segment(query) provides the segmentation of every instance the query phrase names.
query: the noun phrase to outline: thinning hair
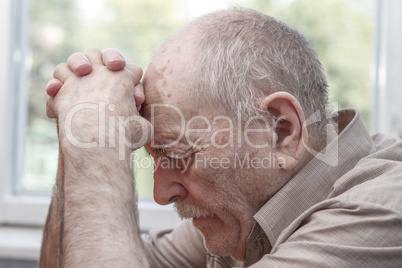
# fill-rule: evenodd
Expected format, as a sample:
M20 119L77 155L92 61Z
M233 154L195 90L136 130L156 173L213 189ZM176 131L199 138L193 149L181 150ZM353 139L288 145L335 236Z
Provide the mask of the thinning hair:
M261 98L277 91L286 91L293 95L300 103L307 119L318 112L320 116L326 118L328 102L327 83L323 66L320 61L318 55L310 41L296 30L279 21L274 18L253 10L241 8L234 8L210 13L199 18L188 25L165 43L179 39L184 35L193 35L194 44L194 65L199 76L191 92L191 96L197 99L199 106L213 107L233 116L239 116L238 111L241 111L243 121L267 111L261 111L259 107ZM310 135L319 140L318 143L322 144L326 131L327 121L324 119L310 125Z

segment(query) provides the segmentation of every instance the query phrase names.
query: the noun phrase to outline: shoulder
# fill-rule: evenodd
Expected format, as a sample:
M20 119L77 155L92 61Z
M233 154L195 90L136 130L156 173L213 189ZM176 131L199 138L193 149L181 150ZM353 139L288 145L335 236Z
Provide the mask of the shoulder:
M376 146L374 151L367 156L359 160L354 167L335 182L328 196L328 199L334 198L338 200L359 203L366 203L366 205L385 207L402 212L402 140L395 137L389 137L378 134L372 137Z
M312 267L401 267L402 261L402 214L399 208L400 204L392 204L374 201L383 198L373 196L371 200L362 200L354 197L343 196L338 198L327 199L313 207L302 215L283 231L273 247L271 253L266 255L254 267Z
M355 167L338 179L333 186L327 198L308 209L288 226L283 231L274 245L270 254L264 256L260 263L269 264L273 267L291 267L296 264L301 267L401 267L402 261L402 144L400 139L381 136L374 136L373 140L377 149L367 156L359 160Z

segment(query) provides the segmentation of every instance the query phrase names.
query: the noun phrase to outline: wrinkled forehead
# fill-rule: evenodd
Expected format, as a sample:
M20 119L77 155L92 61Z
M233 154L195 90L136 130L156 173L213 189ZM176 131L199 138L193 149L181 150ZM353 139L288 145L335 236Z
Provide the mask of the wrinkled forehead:
M167 82L167 77L164 77L164 72L156 67L154 63L151 62L147 68L143 79L143 83L145 96L145 100L143 104L142 113L145 118L149 120L150 118L150 109L152 105L156 105L160 104L167 103L168 98L172 95L166 90Z
M194 70L193 57L193 53L191 44L182 38L174 42L170 42L166 45L162 46L160 50L155 54L145 72L143 80L143 84L145 92L145 98L143 114L146 119L150 120L150 109L155 105L162 105L162 104L174 106L181 110L188 108L190 103L194 101L190 96L198 76Z
M188 107L187 103L191 102L188 91L190 86L186 80L179 76L174 74L174 70L170 70L168 75L164 74L168 68L162 66L162 70L159 70L151 63L146 72L143 82L145 94L145 101L142 110L142 114L147 120L151 120L154 115L157 108L158 112L157 115L165 113L170 114L173 110L178 110L183 114Z
M191 54L185 46L174 43L167 49L164 48L154 56L146 70L143 80L143 84L145 93L145 101L141 113L144 117L152 123L154 127L154 137L158 138L159 134L166 136L173 136L180 132L180 127L185 119L191 117L195 111L195 101L191 96L191 92L195 78L195 74L192 69L191 58Z

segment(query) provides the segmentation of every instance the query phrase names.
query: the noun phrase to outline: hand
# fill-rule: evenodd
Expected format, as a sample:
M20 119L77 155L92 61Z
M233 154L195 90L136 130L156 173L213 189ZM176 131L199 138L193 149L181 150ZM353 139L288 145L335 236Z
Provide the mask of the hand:
M111 61L118 51L111 50L105 54L98 49L92 48L82 53L75 53L69 59L67 64L63 63L58 65L54 71L54 82L49 84L47 91L50 96L47 102L47 114L49 118L58 118L59 136L60 141L68 140L72 144L71 139L85 145L90 144L92 148L101 144L105 147L106 141L115 144L115 138L112 142L109 137L112 132L114 136L118 128L118 142L128 145L127 140L135 145L134 149L142 146L150 139L151 131L151 126L149 122L138 115L137 111L144 100L142 86L139 82L142 75L142 69L134 64L123 60L116 62ZM135 89L143 95L135 98ZM135 104L138 99L141 104ZM114 122L109 122L112 117ZM123 138L121 135L123 129ZM77 75L78 73L84 76Z
M92 70L92 63L88 59L84 53L80 52L76 52L69 57L67 61L67 66L75 75L80 76L84 76L90 74ZM101 56L103 64L111 71L120 71L124 69L126 65L126 61L123 55L119 50L115 49L108 49L103 52ZM46 89L47 94L51 97L55 97L62 86L63 82L56 78L52 78L48 83ZM145 100L144 91L142 85L135 88L134 94L135 100L137 107L137 111L140 111L142 105ZM132 64L132 63L127 61L127 64Z

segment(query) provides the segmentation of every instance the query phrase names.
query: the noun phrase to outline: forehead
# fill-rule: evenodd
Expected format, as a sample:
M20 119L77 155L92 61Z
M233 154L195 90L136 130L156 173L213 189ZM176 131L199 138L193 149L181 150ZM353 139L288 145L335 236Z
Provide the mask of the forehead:
M188 92L194 84L195 77L192 48L190 44L181 38L164 45L156 54L155 54L146 70L143 81L146 99L144 105L145 106L157 103L181 104L179 103L188 96Z
M194 105L195 101L191 97L191 91L196 77L193 69L191 48L187 45L180 44L179 42L173 42L167 47L162 48L152 59L145 73L143 82L145 93L145 100L142 111L143 116L153 124L154 128L154 137L156 143L165 143L164 139L171 139L178 135L182 130L182 123L183 119L191 117L196 111Z

